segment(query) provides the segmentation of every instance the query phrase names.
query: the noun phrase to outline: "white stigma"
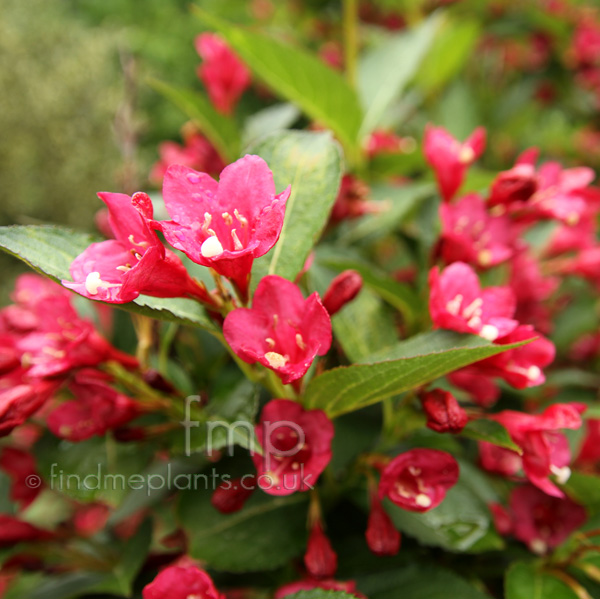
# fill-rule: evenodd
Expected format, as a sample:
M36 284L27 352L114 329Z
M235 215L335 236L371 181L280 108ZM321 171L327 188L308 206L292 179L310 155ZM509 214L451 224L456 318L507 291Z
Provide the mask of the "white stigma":
M224 249L220 242L216 236L210 236L202 243L200 251L202 256L206 258L210 258L218 256L223 253Z
M567 466L562 467L558 467L552 464L550 467L551 472L555 475L559 484L565 484L569 479L571 475L571 469Z
M297 333L295 336L296 343L298 347L302 350L306 349L306 346L300 333Z
M282 368L288 362L289 358L280 354L276 352L267 352L264 356L268 363L271 368L276 369Z
M527 370L527 378L531 381L536 381L541 376L542 372L540 368L534 365L530 366Z
M237 229L233 229L231 230L231 234L233 241L235 250L239 251L243 249L243 246L237 235L236 230Z
M469 164L474 160L475 156L475 152L471 147L467 146L462 146L459 153L459 161L463 164Z
M543 540L539 539L533 539L529 544L530 549L535 553L539 555L545 554L548 548L547 544Z
M430 507L432 503L432 500L426 494L422 493L416 495L414 500L417 505L424 508Z
M101 279L99 272L93 271L88 274L86 278L85 285L86 291L91 295L97 295L100 288L108 289L114 287L120 287L120 284L116 284L110 283Z
M482 327L480 333L479 331L479 336L489 341L493 341L497 339L499 335L499 330L495 326L487 324Z
M463 300L462 294L458 294L446 304L446 308L449 313L453 315L458 315L461 304Z

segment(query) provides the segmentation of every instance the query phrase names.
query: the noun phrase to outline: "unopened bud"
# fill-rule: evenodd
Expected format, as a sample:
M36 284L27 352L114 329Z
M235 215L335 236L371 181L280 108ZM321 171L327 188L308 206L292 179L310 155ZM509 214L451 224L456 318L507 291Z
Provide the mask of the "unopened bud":
M391 519L384 509L377 495L373 494L371 501L371 511L369 515L367 529L365 535L369 549L376 555L381 556L392 556L397 554L400 548L401 540L401 536L399 532L395 527Z
M242 509L245 503L252 494L256 486L256 479L252 476L246 476L245 478L241 478L225 481L213 493L211 499L211 503L215 509L224 514L228 514L236 512Z
M304 559L305 565L310 576L314 578L320 579L333 578L337 569L337 556L331 545L329 540L323 531L320 522L316 522L313 526L310 534Z
M353 270L345 270L333 279L323 298L323 305L331 316L338 312L342 307L355 298L360 291L363 283L361 275L357 272Z
M143 379L148 385L154 389L167 393L175 393L175 387L158 371L154 369L147 369L143 374Z
M468 417L465 411L458 403L452 394L446 391L439 389L435 389L430 391L422 393L420 397L423 408L427 416L427 426L434 431L442 433L446 432L459 433L466 425L468 421Z

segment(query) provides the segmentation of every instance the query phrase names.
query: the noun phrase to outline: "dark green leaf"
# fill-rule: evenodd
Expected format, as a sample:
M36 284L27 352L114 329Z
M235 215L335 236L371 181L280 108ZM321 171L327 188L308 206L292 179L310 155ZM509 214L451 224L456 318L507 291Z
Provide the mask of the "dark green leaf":
M206 12L197 9L197 14L205 24L215 29L221 34L250 69L261 79L283 97L296 104L311 118L331 128L346 150L349 159L358 160L360 149L358 135L362 117L362 113L357 96L341 75L326 65L318 58L305 51L260 34L240 29Z
M572 472L565 486L566 492L576 501L589 508L596 510L600 509L600 477L593 475L576 472Z
M273 172L277 191L281 191L291 184L292 192L287 204L285 218L279 241L269 253L255 261L253 276L256 285L264 275L276 274L291 280L300 272L311 250L318 240L326 224L338 190L342 167L339 147L329 133L316 133L297 131L275 132L251 148L251 152L259 155L265 160Z
M536 564L529 562L518 562L511 565L505 577L505 599L578 599L578 595L566 584L549 573L541 571Z
M351 599L355 598L355 594L349 594L342 591L335 591L319 589L315 589L311 590L305 590L290 595L286 595L286 599Z
M59 282L63 279L70 280L69 269L71 262L92 243L99 240L90 235L55 226L10 226L0 228L0 248L25 262L39 273L46 275ZM125 304L109 304L115 307L161 320L166 320L203 328L209 330L215 330L215 326L208 318L203 308L195 301L182 298L157 298L146 296L140 296L133 302Z
M300 493L285 497L272 497L257 490L241 511L227 515L219 513L210 503L211 489L187 492L182 495L178 512L181 522L190 535L190 554L215 569L236 572L267 570L277 568L302 552L306 542L306 497ZM216 483L224 482L223 476Z
M459 334L447 331L435 331L421 335L400 343L391 351L371 356L366 363L332 369L311 380L305 393L305 404L312 409L320 408L326 411L330 417L353 411L416 387L420 386L437 378L472 363L521 345L494 345L477 336Z
M223 158L230 162L238 158L240 150L240 138L235 121L221 114L213 108L212 104L206 96L198 92L172 86L164 82L151 78L148 83L155 89L181 109L197 126L215 147Z
M499 423L492 420L483 419L471 420L461 432L462 436L478 441L483 441L515 451L521 455L522 449L512 441L505 427Z

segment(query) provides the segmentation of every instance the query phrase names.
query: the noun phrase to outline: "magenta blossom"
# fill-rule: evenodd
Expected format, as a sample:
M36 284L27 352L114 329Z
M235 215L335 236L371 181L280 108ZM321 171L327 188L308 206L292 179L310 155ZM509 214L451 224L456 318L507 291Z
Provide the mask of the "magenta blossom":
M411 511L424 512L434 508L441 503L449 489L455 485L459 477L459 467L455 459L448 453L438 450L417 448L401 454L392 459L382 472L379 488L379 498L387 497L394 503L404 509Z
M267 253L279 239L284 218L286 202L290 195L290 186L277 196L272 173L263 159L257 156L247 155L223 169L218 183L208 175L183 166L173 165L166 171L163 187L164 202L172 220L155 223L172 246L182 251L194 262L213 269L220 274L232 280L242 295L246 297L253 260Z
M534 415L508 410L489 416L505 426L513 440L522 450L521 456L510 450L493 446L484 442L480 443L480 454L482 466L489 471L496 472L504 476L514 476L522 469L529 480L546 494L556 497L564 497L564 493L548 478L553 474L561 484L567 481L570 475L569 465L571 457L568 441L559 429L579 429L582 423L580 413L583 407L578 404L554 404L545 409L543 413Z
M131 197L124 194L103 192L97 195L108 205L109 220L115 239L93 244L74 260L69 269L74 282L62 281L63 285L86 297L113 303L123 303L132 301L142 294L160 297L192 297L209 304L214 304L203 285L195 281L190 277L178 256L164 248L158 237L148 224L152 217L152 206L149 196L140 192Z
M233 111L241 95L249 86L251 82L250 72L221 37L213 33L204 33L197 36L195 40L195 47L203 62L198 68L198 76L206 87L211 101L217 110L229 116Z
M204 571L195 566L184 567L178 566L171 566L166 568L149 584L145 586L142 592L143 599L224 599L224 595L218 591L209 575Z
M432 269L429 276L430 292L429 309L435 327L475 334L492 341L504 336L511 332L518 326L518 322L512 318L516 309L515 296L509 287L491 287L481 290L477 275L469 265L461 262L456 262L445 268L440 274L438 267Z
M257 438L264 451L263 455L254 454L252 458L258 473L258 484L268 494L281 496L288 495L298 491L307 491L313 488L319 476L332 458L331 445L334 434L333 424L322 410L305 410L297 403L291 400L277 399L271 401L263 408L259 423L255 428Z
M476 194L468 194L455 203L445 203L440 206L440 214L442 225L441 253L443 260L447 263L462 261L483 268L487 268L506 261L513 255L514 237L510 221L506 216L489 216L484 200Z
M223 330L225 338L236 354L247 363L258 362L276 372L284 384L290 383L304 376L316 356L326 354L331 344L332 337L330 317L318 296L315 292L305 300L300 290L294 283L275 275L263 277L257 288L253 298L252 308L239 308L229 313L225 320Z
M481 156L485 147L486 133L482 127L477 128L466 141L461 143L443 128L427 125L425 130L424 147L425 158L434 169L441 195L445 201L450 201L463 183L467 170L471 164Z

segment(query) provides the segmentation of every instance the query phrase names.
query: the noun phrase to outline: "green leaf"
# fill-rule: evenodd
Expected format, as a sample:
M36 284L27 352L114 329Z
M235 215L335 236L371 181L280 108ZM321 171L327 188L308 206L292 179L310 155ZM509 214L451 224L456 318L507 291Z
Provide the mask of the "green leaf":
M293 280L301 270L311 250L318 240L326 224L338 191L342 168L340 149L330 134L298 131L276 132L252 147L251 151L264 159L273 172L277 191L281 191L291 184L291 195L287 202L285 219L279 240L269 253L254 262L253 279L256 285L263 276L275 274Z
M240 150L240 138L237 126L234 120L224 116L214 109L208 98L203 94L194 91L176 87L159 80L151 79L147 82L157 91L176 105L192 120L218 151L221 156L229 162L233 161L238 158Z
M104 573L84 572L73 572L73 573L45 576L38 574L20 574L4 596L4 599L39 599L69 599L81 596L106 579L109 575Z
M456 485L449 490L445 498L438 507L423 513L409 512L387 501L387 510L395 524L401 531L415 538L423 545L438 546L450 551L463 552L503 548L503 542L494 531L490 513L486 503L489 497L483 497L480 491L481 485L472 469L464 468L461 462L460 479ZM487 534L492 538L482 547L478 545Z
M286 599L352 599L356 597L356 595L346 593L342 591L335 591L319 589L315 589L311 590L305 590L290 595L286 595Z
M16 226L0 227L0 248L25 262L36 271L49 277L58 282L64 279L70 280L69 268L72 261L92 243L99 240L87 234L60 227L43 225L45 226ZM140 296L133 302L125 304L108 304L114 307L160 320L165 320L187 325L200 327L212 331L217 329L198 302L182 298L157 298L146 296Z
M211 489L183 493L179 507L179 517L182 524L189 533L191 556L204 562L211 568L234 572L244 572L275 569L301 553L306 543L306 497L301 493L275 498L260 491L255 492L242 510L233 514L225 515L218 512L210 503ZM225 481L225 475L215 483Z
M595 511L600 509L600 477L593 475L576 472L572 472L564 488L572 498L579 503Z
M243 145L246 146L252 143L255 143L264 137L276 131L289 128L299 117L300 113L297 107L290 103L279 103L261 110L251 115L246 121L244 125L243 138Z
M522 454L521 448L513 442L506 428L496 421L484 419L477 419L469 422L461 432L461 436L469 438L474 440L487 442L516 452Z
M317 57L307 52L261 34L240 29L207 12L197 9L195 10L203 23L217 30L250 69L271 88L287 100L296 104L311 118L331 129L344 147L350 160L358 161L360 149L358 135L362 117L362 113L358 98L341 74L328 67Z
M438 90L449 81L454 78L464 65L471 54L480 34L480 24L476 21L462 18L458 20L446 20L422 63L416 78L416 84L428 94Z
M424 384L453 371L483 359L523 344L503 345L494 345L477 336L459 334L447 331L435 331L417 336L400 343L391 351L372 355L366 363L332 369L311 380L306 390L305 399L306 406L312 409L324 409L331 418L356 410Z
M357 587L371 599L430 599L447 599L451 597L458 599L489 599L488 595L477 589L462 578L452 572L436 566L421 564L413 564L399 568L383 573L379 573L357 578Z
M413 30L394 35L385 42L366 54L359 64L358 86L361 100L366 111L361 128L360 134L363 138L379 126L384 113L400 95L408 83L415 75L430 46L433 41L440 23L440 16L436 13Z
M506 574L505 581L505 599L577 599L578 595L565 583L550 574L539 569L534 563L528 562L518 562L512 564Z

